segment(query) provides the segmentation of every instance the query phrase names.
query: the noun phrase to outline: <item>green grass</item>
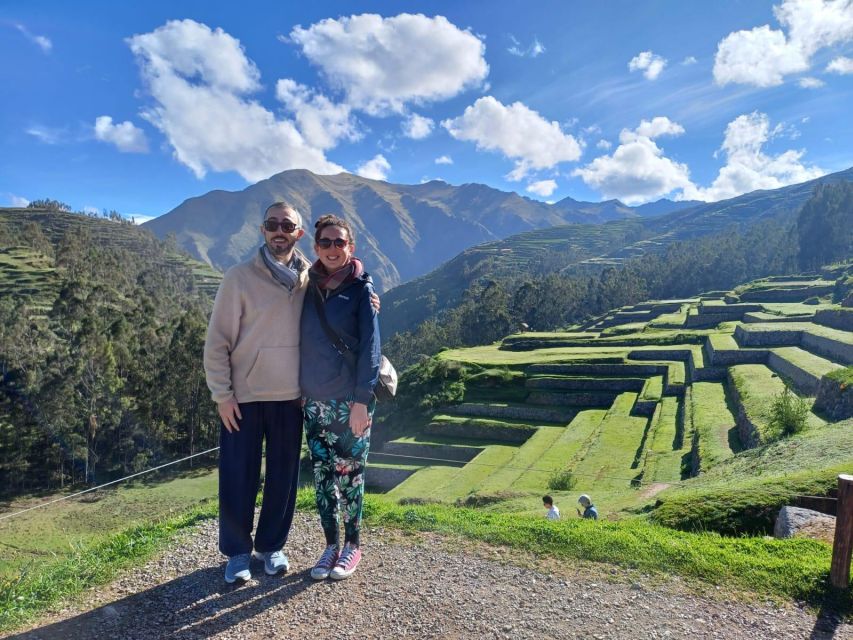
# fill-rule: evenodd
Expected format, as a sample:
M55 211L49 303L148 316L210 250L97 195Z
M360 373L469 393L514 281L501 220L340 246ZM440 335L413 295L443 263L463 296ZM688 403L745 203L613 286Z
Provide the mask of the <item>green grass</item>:
M747 417L756 428L761 443L767 443L782 436L771 423L771 411L774 398L784 390L785 382L764 365L756 364L730 366L729 372ZM822 427L826 422L811 412L808 417L808 428Z
M654 482L673 483L681 480L682 457L689 451L690 442L684 442L684 437L678 438L677 425L678 399L673 397L666 397L661 400L657 423L655 424L646 444L648 451L643 472L643 482L648 483Z
M541 469L541 459L545 454L565 432L568 427L542 427L523 445L517 449L512 459L502 468L496 470L474 490L480 493L495 493L507 490L522 490L523 487L534 491L547 489L547 482L543 485L537 485L533 482L524 481L524 476L530 472L531 468Z
M837 382L843 385L853 385L853 366L848 366L848 367L836 370L826 375L828 378Z
M109 582L122 572L144 562L181 532L204 520L216 517L218 510L216 501L158 521L124 528L118 532L113 532L98 539L78 543L70 547L64 556L50 558L31 566L17 576L0 579L0 632L10 630L34 618L60 601L78 595L88 588Z
M445 533L510 547L553 559L570 561L575 559L612 564L653 574L674 574L728 587L804 601L817 605L827 602L844 611L850 610L852 598L850 592L840 594L833 592L827 584L831 551L827 544L803 539L727 538L711 533L691 533L676 531L639 521L593 522L568 518L555 522L545 520L542 516L530 517L437 505L401 506L371 496L366 503L366 521L373 525Z
M663 392L663 376L653 376L648 378L640 394L639 399L645 401L656 401L661 399Z
M648 421L644 418L631 417L611 410L601 423L597 438L581 461L572 470L579 478L579 483L586 487L595 487L595 491L629 489L632 478L638 474L637 468L632 468L638 453Z
M710 530L733 535L770 533L779 507L789 504L795 495L824 495L837 486L837 473L848 473L853 465L853 420L847 420L823 429L812 430L759 447L741 452L719 463L700 476L686 481L658 495L660 504L650 515L659 524L687 530Z
M535 464L535 469L528 470L516 481L513 488L520 491L544 492L552 475L558 471L570 469L577 458L599 426L606 412L602 410L587 410L578 414L567 427L563 429L559 437L541 456Z
M692 385L691 407L693 427L697 434L700 463L700 471L706 471L720 462L732 456L740 447L735 418L728 407L724 384L717 382L697 382Z
M797 347L776 347L771 350L780 357L806 372L811 374L818 378L844 367L829 360Z
M0 521L0 546L3 550L0 560L0 577L14 577L31 565L41 563L48 558L62 558L81 545L94 544L105 535L126 529L129 525L141 525L216 497L217 493L218 471L207 469L157 483L141 483L125 485L61 502ZM39 500L18 500L9 506L8 513L38 504Z

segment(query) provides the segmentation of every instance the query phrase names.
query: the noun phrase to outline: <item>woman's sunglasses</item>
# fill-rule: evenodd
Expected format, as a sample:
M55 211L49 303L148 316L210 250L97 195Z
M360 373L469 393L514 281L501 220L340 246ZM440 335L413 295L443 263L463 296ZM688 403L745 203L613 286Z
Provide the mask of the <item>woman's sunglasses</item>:
M335 238L334 240L327 238L322 238L317 240L317 244L320 248L324 249L328 249L334 244L335 248L342 249L348 245L349 241L345 239L341 238Z
M266 231L273 233L277 231L280 227L283 232L288 233L293 233L298 227L296 224L290 221L286 220L280 222L273 219L267 219L263 224Z

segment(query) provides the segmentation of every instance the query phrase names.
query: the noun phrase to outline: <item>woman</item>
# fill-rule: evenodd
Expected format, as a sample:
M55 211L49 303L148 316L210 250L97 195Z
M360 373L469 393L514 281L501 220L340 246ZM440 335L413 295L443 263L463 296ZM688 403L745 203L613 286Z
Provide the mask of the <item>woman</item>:
M315 249L318 259L309 270L309 287L301 317L300 383L305 401L305 430L314 471L316 499L327 546L310 573L313 579L345 579L353 573L361 559L360 534L364 488L364 471L369 448L370 429L375 403L373 391L378 379L380 359L380 341L377 313L370 301L373 285L360 260L354 256L355 244L352 230L348 222L334 215L323 215L315 225ZM345 536L343 549L339 539L339 512L343 512Z

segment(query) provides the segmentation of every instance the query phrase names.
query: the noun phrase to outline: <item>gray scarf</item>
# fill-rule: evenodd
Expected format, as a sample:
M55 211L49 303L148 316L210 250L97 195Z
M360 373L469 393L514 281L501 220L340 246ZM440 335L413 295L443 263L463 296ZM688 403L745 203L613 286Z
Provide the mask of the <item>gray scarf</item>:
M307 264L298 252L294 250L293 256L289 263L285 265L275 260L265 243L260 249L260 253L264 262L274 279L281 284L291 292L299 283L299 274L307 268Z

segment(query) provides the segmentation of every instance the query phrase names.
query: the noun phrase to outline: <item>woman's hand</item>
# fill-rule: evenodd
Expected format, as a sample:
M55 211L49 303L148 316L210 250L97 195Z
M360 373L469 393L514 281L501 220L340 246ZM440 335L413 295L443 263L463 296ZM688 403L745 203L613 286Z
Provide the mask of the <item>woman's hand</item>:
M349 426L353 433L357 437L362 437L369 427L371 423L366 404L354 402L351 407L349 421Z

